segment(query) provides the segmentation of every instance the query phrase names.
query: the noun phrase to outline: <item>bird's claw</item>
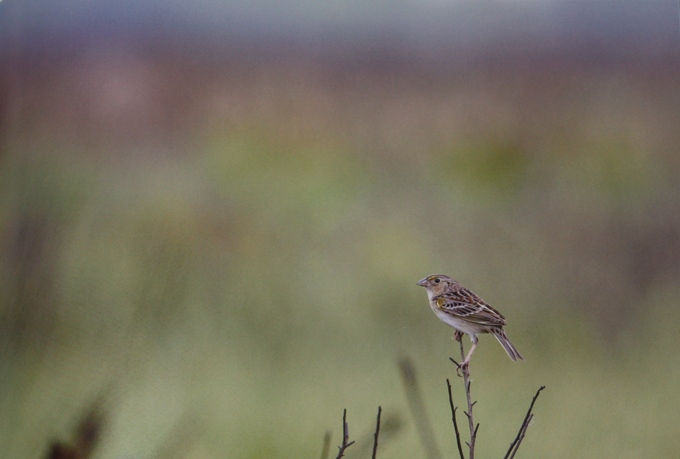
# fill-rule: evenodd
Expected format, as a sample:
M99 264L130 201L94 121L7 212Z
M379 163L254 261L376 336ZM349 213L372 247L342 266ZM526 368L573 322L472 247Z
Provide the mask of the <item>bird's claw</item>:
M457 365L456 372L456 373L458 377L463 377L468 368L469 364L469 362L465 361ZM461 375L461 370L464 373L462 374Z

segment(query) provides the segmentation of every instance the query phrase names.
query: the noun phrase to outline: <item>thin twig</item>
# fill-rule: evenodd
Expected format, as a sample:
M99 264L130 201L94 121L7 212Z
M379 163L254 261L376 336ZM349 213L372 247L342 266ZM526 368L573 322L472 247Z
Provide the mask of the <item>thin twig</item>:
M376 425L376 429L374 434L374 438L373 449L371 458L376 459L377 455L378 438L379 436L380 428L381 414L382 410L380 405L379 407L377 417Z
M331 437L332 434L331 431L327 431L324 436L324 438L322 450L321 459L328 459L330 451Z
M344 409L343 414L343 438L342 445L338 447L339 449L338 456L337 454L336 459L340 459L343 457L344 453L347 448L355 443L355 441L349 442L349 438L348 425L346 421L346 409Z
M503 459L513 459L525 435L529 425L533 417L532 411L535 403L540 393L546 386L541 386L537 391L533 398L529 408L517 435L510 445L509 449Z
M436 443L433 429L429 421L421 394L418 386L415 369L410 359L405 357L400 360L399 364L407 398L423 447L426 452L426 457L430 459L439 459L442 457Z
M528 419L527 423L522 425L520 429L519 436L519 440L516 444L509 459L510 459L514 458L518 450L520 445L524 438L529 425L529 424L534 417L533 412Z
M458 364L452 359L449 359L457 365L457 371L460 370L463 377L468 409L465 413L468 420L470 435L470 441L465 443L469 446L469 459L474 459L474 455L477 432L480 424L475 425L473 413L473 408L476 402L472 402L471 389L471 383L470 378L469 365L462 366ZM455 338L460 344L461 357L465 362L465 351L461 333L457 332L455 334Z
M396 435L403 429L403 422L399 415L391 414L387 410L382 410L380 421L378 452L378 458L383 455L382 450L387 442ZM371 458L372 450L374 446L376 427L376 419L375 416L373 424L362 430L360 435L353 431L352 437L356 442L348 454L352 456L367 458Z
M456 437L456 440L460 459L465 459L464 453L463 453L460 434L457 423L456 412L457 408L454 405L452 397L452 388L448 377L446 381L447 382L449 402L452 415L452 420Z

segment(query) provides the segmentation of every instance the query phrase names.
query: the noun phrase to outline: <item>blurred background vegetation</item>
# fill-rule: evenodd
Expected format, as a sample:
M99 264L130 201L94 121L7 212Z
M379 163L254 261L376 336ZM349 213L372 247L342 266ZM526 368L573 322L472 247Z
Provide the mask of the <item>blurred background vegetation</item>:
M378 404L384 409L379 458L424 458L396 364L402 356L412 358L439 447L449 458L456 454L444 379L456 377L447 357L458 355L449 329L434 317L416 280L436 271L452 275L507 315L509 335L527 360L514 365L494 340L483 336L472 365L481 457L503 457L537 388L546 384L520 457L673 457L680 448L680 366L677 334L680 262L680 46L676 4L661 1L559 2L414 2L325 5L296 0L285 6L256 2L248 7L228 2L59 2L5 0L0 6L2 110L0 176L0 449L6 458L44 458L53 441L69 441L81 420L93 409L101 418L101 439L95 447L95 458L319 458L325 432L333 431L332 445L340 444L342 410L346 407L353 440L348 457L368 457ZM456 379L453 396L462 403L463 393Z

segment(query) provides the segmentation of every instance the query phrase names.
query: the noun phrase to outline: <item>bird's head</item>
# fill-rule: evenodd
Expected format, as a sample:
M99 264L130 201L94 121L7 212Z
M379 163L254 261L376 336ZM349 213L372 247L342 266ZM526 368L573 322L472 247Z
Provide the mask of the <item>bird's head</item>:
M428 295L432 296L436 296L442 293L447 290L450 286L454 286L458 284L456 281L448 276L440 274L434 274L424 278L417 282L417 285L424 287L428 291Z

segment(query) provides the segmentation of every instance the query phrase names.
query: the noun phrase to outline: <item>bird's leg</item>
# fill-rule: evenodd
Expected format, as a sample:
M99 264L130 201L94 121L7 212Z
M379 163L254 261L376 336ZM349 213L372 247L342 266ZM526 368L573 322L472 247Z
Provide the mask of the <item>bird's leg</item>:
M457 362L457 368L456 372L459 377L463 377L460 372L462 369L463 373L467 368L469 364L469 361L476 347L478 342L478 338L472 334L470 337L472 342L472 346L466 357L464 358L463 362L459 364ZM461 340L463 333L456 330L455 335L456 340L461 343L461 358L463 354L463 346Z
M471 348L464 360L460 365L461 367L465 367L469 365L469 361L477 345L478 341L477 337L473 338L473 343Z
M463 351L463 346L462 342L463 332L456 330L454 330L454 335L452 338L459 343L460 343L461 349L461 355ZM457 376L462 377L462 375L460 371L462 367L459 363L452 359L452 360L457 366L456 372Z

